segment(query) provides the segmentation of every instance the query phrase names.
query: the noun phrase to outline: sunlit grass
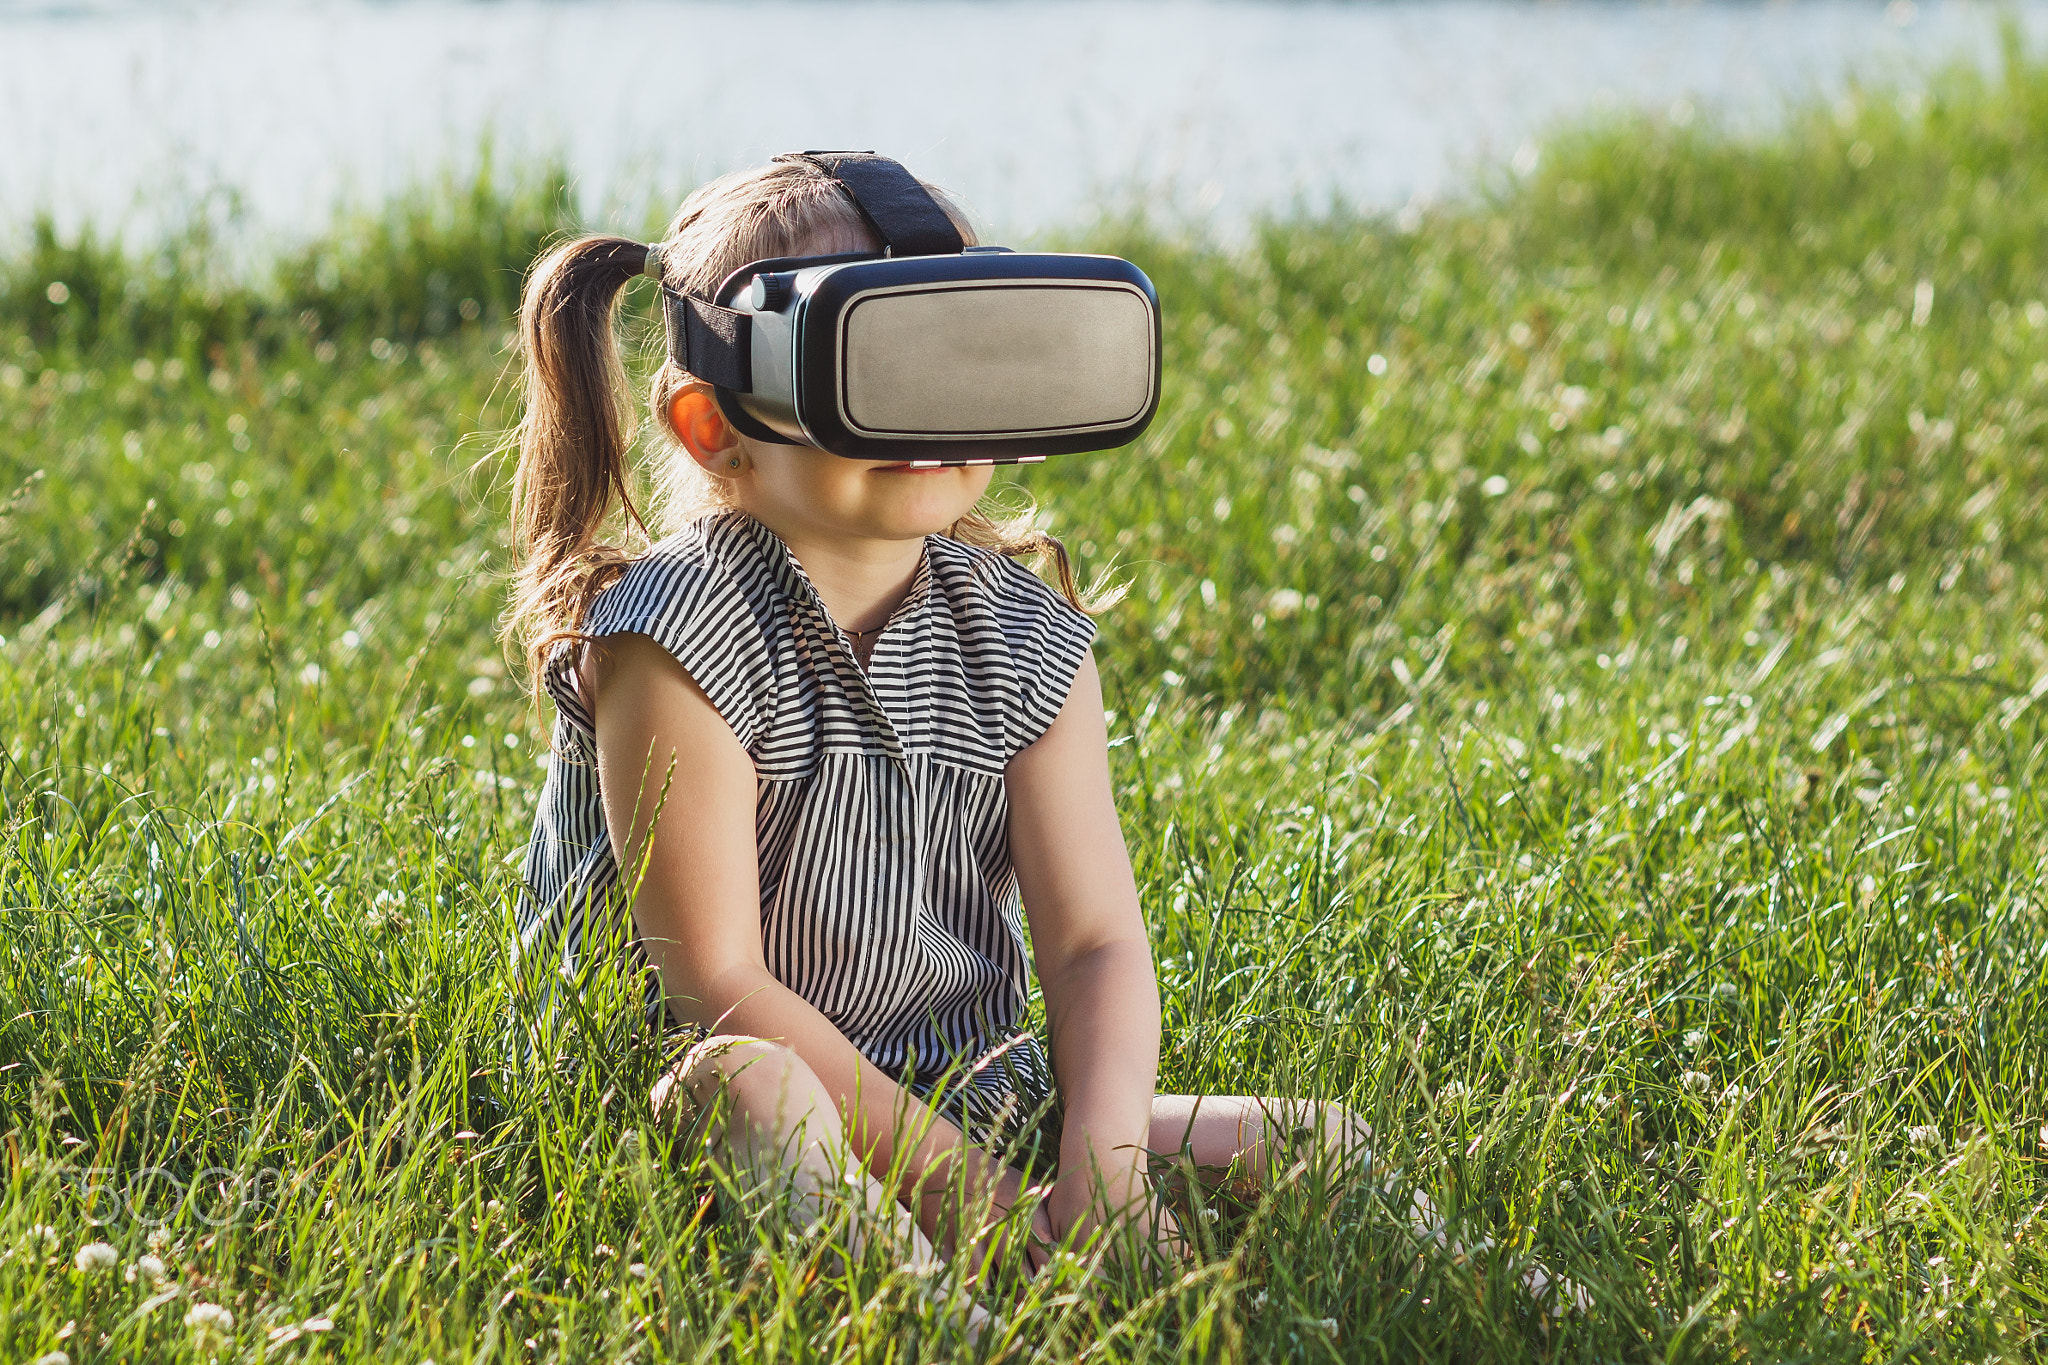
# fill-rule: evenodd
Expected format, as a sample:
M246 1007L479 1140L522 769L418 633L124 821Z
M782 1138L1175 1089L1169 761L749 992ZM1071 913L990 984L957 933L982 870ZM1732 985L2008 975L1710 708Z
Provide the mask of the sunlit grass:
M1090 240L1150 270L1168 311L1169 383L1158 426L1137 450L1054 463L1025 476L1090 571L1119 562L1135 589L1104 629L1115 766L1167 1001L1165 1086L1341 1097L1371 1117L1383 1156L1499 1255L1425 1261L1371 1191L1328 1189L1313 1170L1260 1204L1218 1203L1189 1268L1152 1282L1058 1266L971 1349L947 1280L905 1274L880 1240L800 1237L772 1192L738 1192L647 1112L658 1057L594 1005L553 1069L511 1067L504 943L545 739L491 639L503 589L504 305L561 200L551 177L426 192L244 281L46 239L0 273L0 699L6 743L0 913L0 1355L92 1359L1068 1359L2028 1359L2042 1356L2048 929L2043 903L2043 429L2048 427L2048 70L2017 58L1998 76L1946 75L1915 103L1874 91L1758 145L1649 122L1560 135L1529 179L1411 225L1367 216L1272 223L1242 252L1107 228ZM1592 1312L1555 1320L1516 1288L1528 1253L1587 1286Z

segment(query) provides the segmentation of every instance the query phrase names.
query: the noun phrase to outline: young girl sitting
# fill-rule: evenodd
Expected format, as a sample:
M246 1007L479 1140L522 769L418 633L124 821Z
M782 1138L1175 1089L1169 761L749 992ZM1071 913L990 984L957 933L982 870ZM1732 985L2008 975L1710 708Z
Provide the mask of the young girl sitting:
M992 477L988 466L914 467L753 440L730 425L710 387L669 361L653 381L652 413L672 443L654 481L670 533L638 557L598 542L615 501L637 520L628 492L629 415L611 321L619 294L647 266L673 289L704 295L751 260L877 250L874 234L841 184L809 160L783 157L690 194L660 244L591 235L554 249L532 272L521 310L527 392L515 496L521 563L511 621L559 714L519 912L521 979L545 997L618 946L656 982L651 1006L691 1040L655 1090L659 1113L699 1113L722 1092L724 1120L710 1138L728 1166L759 1180L783 1173L814 1198L856 1173L875 1206L946 1242L982 1238L1033 1178L1006 1158L1056 1172L1021 1255L1034 1271L1053 1244L1128 1220L1165 1242L1176 1233L1150 1206L1147 1164L1161 1156L1254 1179L1305 1140L1352 1153L1363 1128L1337 1103L1155 1093L1161 1011L1141 908L1113 801L1093 624L1056 540L977 510ZM1047 1040L1023 1024L1032 966L1044 993ZM1043 553L1058 565L1057 592L1015 561ZM1034 1152L1028 1117L1056 1114L1056 1139Z

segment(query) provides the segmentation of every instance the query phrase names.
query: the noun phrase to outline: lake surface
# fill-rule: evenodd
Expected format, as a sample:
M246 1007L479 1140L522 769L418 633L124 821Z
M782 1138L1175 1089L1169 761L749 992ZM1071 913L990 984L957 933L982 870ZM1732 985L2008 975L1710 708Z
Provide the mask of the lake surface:
M1958 0L1667 5L1438 0L1338 4L1195 0L590 0L238 2L57 5L0 2L0 227L40 210L145 234L211 190L231 189L256 235L315 229L342 198L369 199L425 172L473 163L487 134L503 152L558 151L574 169L588 209L636 224L642 205L673 202L691 182L795 147L881 148L956 191L1002 237L1080 222L1137 194L1230 233L1255 212L1338 197L1381 208L1453 193L1560 121L1623 105L1761 125L1793 99L1836 97L1851 77L1909 86L1935 60L1993 54L1998 11ZM2035 42L2048 35L2048 0L2024 0L2014 11Z

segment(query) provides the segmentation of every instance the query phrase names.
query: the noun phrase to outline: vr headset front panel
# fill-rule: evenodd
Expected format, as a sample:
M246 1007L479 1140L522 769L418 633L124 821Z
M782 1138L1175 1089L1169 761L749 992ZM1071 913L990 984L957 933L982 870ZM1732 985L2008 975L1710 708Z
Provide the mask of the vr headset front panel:
M776 436L850 457L881 460L1010 461L1120 446L1141 435L1157 408L1160 334L1156 297L1143 272L1116 257L993 252L844 261L793 270L781 308L757 310L737 297L729 305L751 313L752 392L718 394L729 414L736 407ZM719 291L721 302L738 293L738 274Z
M1095 433L1127 427L1146 411L1153 394L1152 311L1146 295L1128 284L983 281L930 287L910 286L870 290L854 297L840 312L838 416L848 429L864 437L932 441Z

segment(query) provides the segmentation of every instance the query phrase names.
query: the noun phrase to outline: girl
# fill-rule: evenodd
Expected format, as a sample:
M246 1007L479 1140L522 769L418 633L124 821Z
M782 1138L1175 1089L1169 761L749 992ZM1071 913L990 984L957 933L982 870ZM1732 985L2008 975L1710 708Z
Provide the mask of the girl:
M1138 897L1114 807L1089 607L1056 540L979 511L989 467L910 468L752 440L730 427L708 386L667 362L653 382L652 413L671 442L654 482L670 533L638 557L598 541L615 499L636 522L626 463L631 435L611 320L620 290L645 269L702 296L747 261L879 248L844 188L808 160L781 158L693 192L659 244L592 235L557 247L532 272L522 306L527 391L515 495L520 564L510 624L559 714L519 912L521 978L542 996L568 988L608 943L651 972L653 1008L694 1039L655 1089L658 1112L694 1112L724 1094L714 1145L727 1163L758 1178L783 1171L815 1199L854 1172L874 1208L900 1207L926 1237L980 1239L1027 1189L1026 1165L1057 1173L1035 1214L1024 1264L1035 1270L1050 1244L1149 1214L1147 1166L1159 1156L1256 1177L1275 1147L1318 1136L1340 1154L1354 1149L1362 1128L1339 1104L1155 1094L1161 1011ZM1044 993L1048 1043L1022 1032L1029 957ZM1057 565L1058 592L1015 563L1038 554ZM1034 1147L1031 1115L1056 1115L1054 1135ZM1171 1240L1164 1218L1144 1229Z

